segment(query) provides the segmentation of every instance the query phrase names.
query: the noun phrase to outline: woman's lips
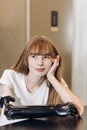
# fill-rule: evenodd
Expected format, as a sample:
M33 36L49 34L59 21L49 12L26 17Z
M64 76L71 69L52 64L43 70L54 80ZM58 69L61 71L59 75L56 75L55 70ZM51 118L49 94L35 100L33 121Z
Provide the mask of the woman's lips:
M37 71L42 72L46 69L43 68L36 68Z

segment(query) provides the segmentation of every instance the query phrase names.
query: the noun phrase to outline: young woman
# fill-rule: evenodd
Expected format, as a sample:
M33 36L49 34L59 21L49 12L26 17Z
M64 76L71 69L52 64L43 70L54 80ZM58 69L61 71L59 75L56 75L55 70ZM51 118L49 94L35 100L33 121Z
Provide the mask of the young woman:
M36 36L32 38L23 51L21 55L16 63L11 69L5 70L0 80L0 82L2 85L3 91L2 96L6 96L9 95L15 97L16 101L15 103L17 104L28 105L37 105L56 104L70 102L71 102L76 106L78 110L80 115L82 115L84 107L81 101L69 88L64 80L62 76L62 71L61 73L62 67L62 60L60 55L55 47L52 42L47 38L43 36Z

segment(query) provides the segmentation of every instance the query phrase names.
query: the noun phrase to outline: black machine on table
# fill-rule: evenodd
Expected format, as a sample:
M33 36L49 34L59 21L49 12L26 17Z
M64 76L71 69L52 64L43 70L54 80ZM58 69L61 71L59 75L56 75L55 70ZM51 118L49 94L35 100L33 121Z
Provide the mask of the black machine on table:
M9 103L11 102L15 102L15 99L13 97L9 96L4 96L6 97L1 97L0 100L0 108L3 108L4 105L4 114L7 118L7 119L11 120L9 119L17 119L32 118L37 118L50 117L55 116L64 117L69 115L76 118L77 117L79 117L78 111L75 105L74 105L70 102L69 102L62 104L55 105L41 106L37 105L33 106L14 106Z

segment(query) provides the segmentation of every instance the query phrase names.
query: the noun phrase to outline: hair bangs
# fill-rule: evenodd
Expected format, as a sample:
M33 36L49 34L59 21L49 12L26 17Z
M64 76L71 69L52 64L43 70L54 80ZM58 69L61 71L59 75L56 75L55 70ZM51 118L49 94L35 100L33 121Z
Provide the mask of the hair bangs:
M29 53L30 54L43 55L48 54L46 55L50 55L50 53L51 51L48 43L45 43L41 42L43 43L39 43L35 44L37 43L31 45Z

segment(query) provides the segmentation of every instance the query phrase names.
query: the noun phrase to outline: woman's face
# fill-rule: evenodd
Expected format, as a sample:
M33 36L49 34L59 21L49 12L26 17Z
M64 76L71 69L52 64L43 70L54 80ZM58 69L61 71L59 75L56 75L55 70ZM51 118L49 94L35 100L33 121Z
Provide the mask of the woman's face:
M53 61L52 57L46 54L47 55L41 55L31 54L28 59L29 69L29 73L32 73L34 75L43 77L41 76L45 76L50 69L52 65Z

